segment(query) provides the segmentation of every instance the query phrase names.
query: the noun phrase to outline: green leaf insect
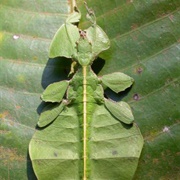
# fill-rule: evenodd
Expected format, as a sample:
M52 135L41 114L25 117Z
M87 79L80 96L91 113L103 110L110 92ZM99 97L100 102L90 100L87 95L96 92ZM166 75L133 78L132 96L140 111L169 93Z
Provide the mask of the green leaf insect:
M134 122L133 114L129 105L125 102L115 102L104 97L104 88L108 87L116 93L123 91L133 84L133 79L127 75L117 72L107 75L98 78L91 68L93 62L101 52L107 50L110 46L110 41L106 34L96 23L95 16L92 10L87 8L87 17L91 22L91 26L87 29L81 30L74 24L80 21L81 14L76 10L59 29L55 35L51 43L49 56L52 58L60 56L72 59L72 65L70 74L74 74L72 79L58 82L49 85L45 90L41 97L43 101L48 102L48 106L43 111L40 116L38 123L38 127L29 145L29 152L35 174L39 180L128 180L132 179L136 170L143 145L143 138L137 126ZM75 73L74 66L78 66Z

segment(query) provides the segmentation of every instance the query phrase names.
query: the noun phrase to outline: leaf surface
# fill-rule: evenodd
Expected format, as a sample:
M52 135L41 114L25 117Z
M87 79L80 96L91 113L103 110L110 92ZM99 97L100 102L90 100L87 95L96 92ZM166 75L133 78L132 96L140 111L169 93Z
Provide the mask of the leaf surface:
M157 179L175 179L179 178L179 134L180 130L179 121L179 71L180 73L179 64L179 41L180 37L179 28L179 12L180 4L179 0L150 1L115 1L107 0L103 1L87 0L89 6L92 7L96 14L98 23L108 35L111 41L111 49L101 54L101 58L105 59L105 65L100 72L101 76L109 73L122 72L134 78L135 82L130 92L120 97L111 92L106 92L107 95L115 100L123 99L131 105L135 119L145 139L145 144L143 152L135 178L144 180ZM32 136L39 116L36 111L41 112L42 106L39 97L45 87L51 83L64 79L67 75L63 72L69 67L66 60L62 63L61 59L48 61L48 49L52 38L60 26L65 20L69 11L69 6L66 1L48 0L45 1L10 0L0 2L0 80L0 139L1 143L0 152L0 156L2 160L0 163L0 179L11 179L15 180L24 179L35 179L29 160L26 159L27 155L27 147ZM88 26L88 22L83 20L79 26L84 29ZM78 5L83 13L85 10L82 1L78 1Z
M40 113L45 105L41 104L40 95L45 87L51 83L62 80L65 75L64 71L60 70L66 67L67 63L60 64L55 67L50 63L48 68L44 67L48 61L48 51L50 43L55 33L63 22L65 21L71 9L66 1L53 0L42 1L16 0L0 1L0 83L0 162L0 179L3 180L11 179L16 180L25 180L29 179L34 180L38 179L34 175L27 151L29 142L35 131L35 127Z
M180 3L178 0L172 1L165 0L156 2L152 0L146 1L112 1L108 0L104 1L93 1L87 0L88 5L94 10L97 18L97 23L107 34L111 42L111 48L107 51L101 53L100 57L105 60L105 64L99 74L102 76L111 73L118 72L122 72L134 78L134 86L128 91L126 91L119 96L109 90L106 91L106 95L116 101L122 100L127 102L131 106L135 120L143 134L145 140L145 144L142 155L140 160L138 169L134 178L135 180L167 179L180 179L179 168L179 155L180 147L179 134L180 130L179 117L180 115L178 105L180 103L179 92L179 85L180 65L179 60L180 52L179 50L180 46L179 42L180 36L180 25L179 21L180 17ZM83 2L78 0L78 4L82 12L83 19L80 24L80 28L86 28L90 22L85 20Z

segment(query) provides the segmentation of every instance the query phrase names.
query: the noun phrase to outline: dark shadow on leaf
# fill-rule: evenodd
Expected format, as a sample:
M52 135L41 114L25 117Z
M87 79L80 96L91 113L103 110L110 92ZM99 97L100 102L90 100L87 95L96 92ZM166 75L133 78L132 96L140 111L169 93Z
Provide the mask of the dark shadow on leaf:
M93 70L95 74L98 74L104 66L105 64L105 60L102 59L98 57L93 63L91 67L92 67L92 71Z
M41 83L43 88L45 89L49 84L63 80L68 79L68 75L70 71L71 63L72 62L71 59L69 59L62 57L59 57L55 58L49 59L46 65L42 76L42 80Z
M32 163L29 156L29 152L27 152L27 162L26 160L27 164L27 174L28 180L37 180L36 176L33 170Z
M113 101L117 101L118 102L122 100L123 98L127 96L130 91L132 87L132 86L123 91L119 93L116 93L111 90L112 89L107 88L104 93L106 94L104 95L108 98L112 99Z
M46 125L42 127L39 127L37 124L35 128L35 129L39 131L42 131L52 124L54 123L54 122L57 118L58 117L54 118L51 122Z
M133 124L127 124L120 122L125 129L129 129L132 128ZM119 121L119 120L118 119L118 121Z
M61 57L57 57L55 58L49 59L47 63L43 72L41 83L41 84L44 89L49 85L55 82L56 82L69 79L68 75L70 71L72 60L67 58ZM42 102L40 102L42 103L38 106L37 111L38 114L42 114L41 113L44 108L44 107L48 105L48 103Z
M46 103L42 101L38 107L37 110L37 114L38 112L39 116L45 107L46 105L47 107L47 103Z

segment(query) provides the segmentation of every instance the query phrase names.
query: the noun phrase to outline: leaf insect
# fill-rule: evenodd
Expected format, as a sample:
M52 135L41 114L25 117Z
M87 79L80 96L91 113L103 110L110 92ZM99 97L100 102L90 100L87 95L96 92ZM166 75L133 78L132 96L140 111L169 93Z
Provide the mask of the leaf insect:
M71 80L65 80L51 84L47 87L41 96L42 100L50 103L41 114L38 123L38 127L29 145L29 151L35 173L39 180L106 180L104 179L117 180L119 179L126 180L132 179L135 172L143 145L143 139L139 130L135 123L133 123L134 119L130 106L125 102L115 102L104 97L104 91L103 87L108 87L113 91L117 93L123 91L133 84L133 79L124 73L116 72L98 78L91 68L92 63L98 56L102 52L106 50L110 47L110 41L108 37L101 27L97 25L95 16L93 11L85 4L87 11L87 19L91 22L91 26L84 30L80 30L75 24L80 21L81 15L75 6L75 11L68 17L66 21L59 29L55 35L51 43L49 56L52 58L60 56L73 59L70 74L74 74ZM73 69L77 65L77 72Z

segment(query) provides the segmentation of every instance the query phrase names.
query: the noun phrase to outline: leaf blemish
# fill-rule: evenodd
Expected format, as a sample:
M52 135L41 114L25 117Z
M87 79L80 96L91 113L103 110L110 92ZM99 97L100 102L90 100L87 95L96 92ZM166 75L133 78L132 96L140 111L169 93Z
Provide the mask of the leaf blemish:
M20 38L20 36L18 35L13 35L13 39L16 40Z
M59 155L55 152L54 151L54 156L57 157Z
M140 74L142 73L143 69L144 68L138 67L136 70L137 73Z
M117 155L118 153L115 149L113 152L112 150L112 155Z
M168 127L166 125L163 129L163 132L169 132L170 131Z
M0 114L0 118L2 118L2 119L8 116L9 114L9 112L8 111L4 111L4 112Z
M0 147L0 159L2 159L2 163L3 162L5 166L8 166L9 163L16 162L25 162L26 158L22 155L18 154L17 149L13 148L8 148L1 146Z
M140 99L139 95L137 93L133 95L133 99L137 101Z
M174 22L174 16L172 15L170 15L169 18L171 21L172 22Z

